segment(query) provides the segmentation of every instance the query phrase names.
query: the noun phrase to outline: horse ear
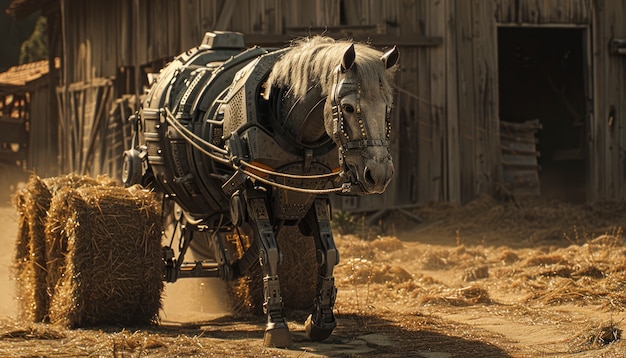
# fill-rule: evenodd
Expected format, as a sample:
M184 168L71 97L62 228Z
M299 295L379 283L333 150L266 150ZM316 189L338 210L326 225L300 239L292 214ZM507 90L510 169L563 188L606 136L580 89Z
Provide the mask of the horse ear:
M396 64L399 58L399 51L395 45L391 50L382 55L381 60L382 60L387 70Z
M354 47L354 44L350 44L350 46L345 50L341 64L341 68L342 72L344 72L348 70L353 66L355 59L356 55Z

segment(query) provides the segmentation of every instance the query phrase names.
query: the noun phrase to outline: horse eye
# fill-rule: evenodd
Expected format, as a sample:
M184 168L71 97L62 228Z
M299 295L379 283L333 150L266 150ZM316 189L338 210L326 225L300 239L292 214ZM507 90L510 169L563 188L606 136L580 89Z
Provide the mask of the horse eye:
M352 105L348 104L343 104L342 107L343 111L347 113L353 113L354 111L354 107Z

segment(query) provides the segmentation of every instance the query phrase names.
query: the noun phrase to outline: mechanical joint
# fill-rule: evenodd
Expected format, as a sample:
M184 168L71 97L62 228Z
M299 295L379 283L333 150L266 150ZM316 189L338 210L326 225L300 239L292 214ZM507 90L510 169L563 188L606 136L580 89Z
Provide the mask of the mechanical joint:
M263 279L265 298L263 305L263 309L264 313L269 315L273 317L283 317L283 304L282 297L280 293L280 288L278 276L265 276Z

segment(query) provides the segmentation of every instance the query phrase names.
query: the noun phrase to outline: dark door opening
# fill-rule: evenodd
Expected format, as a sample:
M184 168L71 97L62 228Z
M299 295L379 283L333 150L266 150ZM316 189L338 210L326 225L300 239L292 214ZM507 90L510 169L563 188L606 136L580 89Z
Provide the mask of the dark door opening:
M584 202L586 198L587 167L585 90L584 29L558 28L523 28L499 27L498 34L499 95L500 120L515 123L523 123L530 120L538 120L542 127L536 132L538 157L539 192L542 197L573 202Z

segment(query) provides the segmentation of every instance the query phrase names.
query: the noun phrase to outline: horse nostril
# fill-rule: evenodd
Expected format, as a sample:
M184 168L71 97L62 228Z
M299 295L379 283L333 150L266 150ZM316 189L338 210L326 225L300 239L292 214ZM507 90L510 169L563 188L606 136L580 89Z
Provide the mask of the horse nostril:
M371 185L375 185L376 183L376 181L372 174L372 172L367 166L364 171L364 179L367 183Z

